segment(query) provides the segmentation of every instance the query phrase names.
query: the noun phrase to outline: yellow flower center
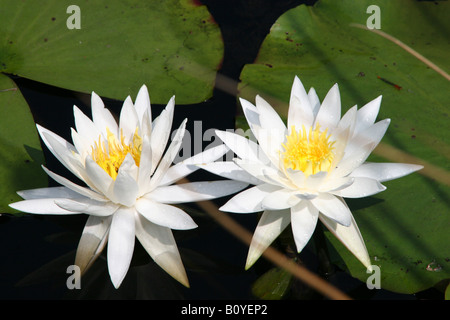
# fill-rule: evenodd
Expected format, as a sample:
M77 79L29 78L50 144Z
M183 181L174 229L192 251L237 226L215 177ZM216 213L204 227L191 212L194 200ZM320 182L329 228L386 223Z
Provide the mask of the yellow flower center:
M142 147L142 138L138 135L138 131L137 127L132 140L129 144L125 144L125 138L121 130L120 142L117 138L107 127L107 137L106 146L104 141L102 141L102 137L99 137L99 141L92 147L92 159L111 176L115 181L119 169L125 158L129 152L132 156L136 165L139 166Z
M293 125L290 134L286 136L286 142L281 145L285 149L281 153L281 157L285 169L292 168L290 169L303 171L307 176L322 171L329 171L334 157L333 148L334 142L330 142L330 134L327 135L327 130L321 131L318 125L314 130L310 128L308 133L304 126L298 132Z

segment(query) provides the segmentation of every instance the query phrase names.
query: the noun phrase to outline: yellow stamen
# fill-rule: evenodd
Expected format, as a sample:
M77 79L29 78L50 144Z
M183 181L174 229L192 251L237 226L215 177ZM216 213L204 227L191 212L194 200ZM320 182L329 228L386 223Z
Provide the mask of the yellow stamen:
M111 176L115 181L118 171L126 156L129 152L131 154L135 162L136 166L139 166L142 147L142 139L138 134L138 127L133 136L131 143L127 144L121 130L120 142L117 138L107 127L107 137L106 146L104 141L102 141L102 137L99 137L99 141L92 147L92 159Z
M303 125L302 130L296 131L295 126L292 125L290 134L286 136L286 142L281 145L285 149L281 153L281 157L285 169L292 168L290 169L303 171L307 176L322 171L329 171L331 168L331 164L334 156L333 149L334 142L330 142L330 134L327 135L327 130L321 131L318 125L314 130L310 128L308 133Z

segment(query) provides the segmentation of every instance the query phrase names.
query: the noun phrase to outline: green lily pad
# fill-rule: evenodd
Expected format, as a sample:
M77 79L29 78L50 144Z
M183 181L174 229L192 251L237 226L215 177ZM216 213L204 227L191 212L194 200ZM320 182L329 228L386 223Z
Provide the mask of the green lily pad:
M289 291L292 278L292 274L283 269L282 269L276 267L269 270L257 279L252 286L252 292L257 298L267 300L280 300L287 295L288 291Z
M95 1L79 0L73 8L73 1L61 0L37 1L16 1L0 0L0 72L18 75L40 82L76 91L88 93L94 91L102 96L117 99L123 99L128 95L135 96L139 88L144 84L148 86L153 104L166 104L172 95L176 95L177 104L188 104L201 102L211 97L215 79L215 73L221 62L223 54L223 44L219 28L205 7L189 0L141 1L137 0L123 1Z
M40 166L44 163L44 158L34 121L29 110L28 105L14 82L4 75L0 73L0 106L1 110L0 125L0 207L0 213L18 213L8 206L9 203L22 200L15 192L19 190L43 187L48 184L48 179L44 172Z
M450 193L449 185L450 151L448 130L449 112L448 100L449 80L394 43L371 31L355 27L351 24L365 25L372 13L366 11L369 6L375 4L380 8L381 31L395 37L444 69L450 65L448 33L450 29L448 14L450 7L448 2L421 2L409 0L357 1L348 0L338 1L322 0L312 7L302 5L286 12L275 22L263 44L254 64L246 65L241 75L241 96L252 101L257 93L273 104L282 116L286 116L290 92L294 76L298 75L306 88L314 87L322 100L335 82L339 84L344 112L355 104L360 107L378 96L383 95L379 119L391 118L392 122L382 142L384 147L377 148L368 161L387 162L405 162L405 158L398 157L398 151L409 156L406 162L424 163L426 169L403 178L385 183L387 190L373 197L348 201L366 243L373 264L380 266L382 288L403 293L412 293L429 288L444 279L450 278L450 236L448 230L450 223L449 205ZM370 276L364 268L334 236L326 234L335 251L334 261L363 282Z

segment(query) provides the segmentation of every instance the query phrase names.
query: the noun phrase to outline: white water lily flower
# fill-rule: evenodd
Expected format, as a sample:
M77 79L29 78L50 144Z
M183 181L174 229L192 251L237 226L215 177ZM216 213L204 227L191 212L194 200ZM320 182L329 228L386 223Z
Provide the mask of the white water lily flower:
M107 244L107 260L109 273L114 286L118 289L127 272L133 255L135 236L154 261L173 277L185 286L190 286L171 229L185 230L198 227L187 213L172 204L213 199L243 190L248 184L234 181L197 182L178 184L173 183L198 169L197 164L216 160L230 150L224 146L212 148L172 166L172 162L180 149L185 129L186 119L180 125L164 155L172 124L175 100L173 96L159 116L152 123L150 101L147 89L144 85L138 93L134 106L130 96L125 100L117 123L98 95L92 92L92 121L74 105L74 113L76 130L72 129L73 145L45 128L37 125L40 136L49 149L59 161L77 177L86 183L87 187L78 185L44 167L47 174L63 186L22 191L18 192L25 200L9 205L20 211L38 214L56 214L60 215L85 213L89 215L78 246L75 263L83 272L89 267Z
M202 165L203 168L219 175L253 184L254 186L236 195L220 208L223 212L248 213L264 211L257 226L250 246L246 265L246 269L252 266L270 244L290 223L298 253L302 250L314 232L318 219L361 261L363 265L370 269L370 259L363 239L354 218L343 198L359 198L373 195L386 189L380 182L395 179L423 168L419 165L390 163L366 163L366 159L382 138L390 122L389 118L375 123L381 101L381 95L358 110L355 105L341 119L341 108L340 95L337 85L333 86L321 104L313 88L307 93L298 77L295 77L291 93L287 123L287 127L274 109L258 95L255 106L246 100L240 99L246 119L259 144L234 133L217 131L217 136L239 157L233 162L218 162Z

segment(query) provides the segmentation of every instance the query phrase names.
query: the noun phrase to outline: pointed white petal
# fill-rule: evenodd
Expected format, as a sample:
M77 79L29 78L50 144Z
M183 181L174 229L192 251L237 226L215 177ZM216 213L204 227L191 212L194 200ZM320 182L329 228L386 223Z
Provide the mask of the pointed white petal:
M352 215L350 225L346 227L323 215L319 215L319 218L322 222L355 256L366 268L369 268L371 264L369 255L367 250L363 239L355 220Z
M111 280L115 288L118 288L121 284L128 270L133 255L135 239L135 212L134 208L130 208L120 207L113 216L108 237L107 258L108 268Z
M320 211L321 215L322 214L345 226L350 226L352 214L344 201L331 194L325 193L320 193L319 196L309 201Z
M48 148L57 159L70 171L79 178L83 180L83 176L84 170L82 166L77 159L73 158L77 151L74 146L62 138L50 131L38 125L37 126L38 130L41 137L44 142Z
M272 192L280 189L280 187L268 184L261 184L243 191L236 195L232 198L224 205L220 209L221 211L237 213L250 213L254 212L263 211L262 205L262 201L266 195Z
M88 152L90 152L92 147L90 143L92 141L88 140L84 137L77 133L75 129L71 128L71 133L72 141L76 150L76 151L81 157L85 157Z
M336 83L329 91L323 101L316 117L314 126L320 125L321 128L332 128L336 127L341 117L341 103L339 89Z
M131 154L127 154L120 168L119 169L118 174L114 182L113 193L117 202L123 205L128 207L133 206L135 202L138 195L139 191L138 185L135 179L130 173L131 170L130 167L135 166L134 161Z
M75 125L76 131L88 141L91 143L95 142L98 138L100 136L101 132L89 117L88 117L76 106L74 106L74 113Z
M322 193L326 193L340 190L348 187L354 182L354 178L350 177L346 176L348 177L342 177L331 179L325 179L322 184L321 184L317 190Z
M291 91L288 115L288 123L287 127L290 131L291 126L295 125L297 130L303 127L301 126L303 125L308 128L312 126L314 120L313 107L317 101L314 101L314 105L311 104L311 100L309 96L306 92L303 85L297 75L294 80L293 85ZM318 96L311 93L312 101Z
M104 248L107 242L109 228L111 223L112 217L105 217L89 216L89 217L83 230L76 252L75 263L80 269L81 274L84 274L100 254Z
M260 114L260 119L261 127L274 129L275 131L286 132L286 126L278 114L268 102L261 97L262 96L257 95L255 100L256 106Z
M48 188L41 188L25 190L18 191L17 194L26 200L38 199L49 198L76 198L81 196L77 193L65 187L50 187Z
M111 202L102 202L87 198L80 198L78 199L56 199L55 202L60 208L76 213L83 213L96 216L108 216L113 214L120 206Z
M275 166L279 166L278 153L281 147L281 143L284 141L287 130L285 128L281 130L281 126L272 127L264 125L270 123L270 119L266 116L267 114L262 115L258 109L249 102L243 99L240 99L242 107L248 123L261 148L265 154ZM234 149L230 146L231 149Z
M145 111L150 112L147 116L151 119L151 107L149 94L146 85L143 85L140 89L137 95L134 105L139 119L142 121Z
M167 186L160 186L145 196L145 197L161 203L170 204L174 204L190 202L202 201L219 198L240 191L249 185L242 182L225 180L223 181L211 181L195 182L175 185Z
M387 188L377 181L377 180L369 178L361 177L357 177L353 179L353 183L347 187L336 191L330 191L335 195L346 198L358 198L370 196L378 193L383 191Z
M160 226L153 223L140 216L139 217L136 222L136 236L144 248L156 263L164 270L175 279L187 287L189 287L189 282L174 238L170 228Z
M216 134L240 159L247 160L255 162L260 162L267 165L269 161L267 157L259 146L254 142L240 135L231 132L216 130Z
M101 98L94 92L92 92L91 99L92 118L93 122L98 129L102 134L105 139L107 136L107 129L116 136L118 136L118 126L116 121L110 111L104 107L104 104Z
M170 167L162 179L159 185L169 185L190 174L194 172L199 169L201 165L211 163L226 154L230 150L227 146L223 144L207 149L204 151L180 162Z
M270 167L264 165L258 162L245 161L238 159L234 159L235 163L240 167L251 175L260 180L270 184L275 184L281 187L292 186L290 180L283 176L283 174L276 170Z
M241 168L235 163L231 161L225 161L223 162L214 162L198 165L200 168L217 175L225 178L245 182L254 185L261 184L262 181L249 174L249 173Z
M317 115L318 111L320 107L320 101L316 92L314 88L312 86L308 92L308 96L313 112L313 118L315 119Z
M295 243L296 244L297 252L299 252L306 246L315 230L318 219L319 213L317 209L308 201L302 201L295 206L291 208L291 226Z
M142 148L140 158L140 165L139 165L137 181L139 192L138 196L142 196L150 183L152 166L152 152L150 142L150 138L148 135L144 135L142 139Z
M328 173L323 171L317 173L316 174L310 175L306 178L305 187L310 190L319 190L321 186L327 178Z
M377 180L381 182L387 181L399 178L421 169L424 167L420 165L411 164L395 163L365 163L352 171L351 177L365 177Z
M368 128L364 130L354 134L352 138L350 139L345 151L344 159L352 157L355 152L359 152L359 147L364 146L371 145L372 150L370 152L376 147L381 140L385 134L388 127L390 123L390 119L385 119L378 122Z
M101 193L108 197L109 199L113 200L115 199L112 194L111 189L110 189L114 182L114 180L94 161L91 157L87 157L85 165L86 167L86 172L89 178L91 188L97 190Z
M286 210L272 211L264 211L259 221L255 231L250 245L245 268L246 270L250 268L259 258L262 254L287 226L291 222L290 215L290 210Z
M270 193L264 197L262 203L262 207L266 210L280 210L290 208L294 206L300 202L299 198L295 196L291 190L285 189L281 189Z
M119 122L119 135L123 134L125 141L124 139L125 144L129 144L131 142L137 127L138 127L139 121L137 113L134 107L130 97L128 97L124 102L123 106L120 113Z
M373 100L368 103L358 110L357 114L357 118L355 128L355 134L364 130L373 125L379 112L382 96L380 96Z
M351 156L346 156L339 162L338 166L335 170L331 172L330 176L334 178L344 177L348 175L362 164L369 156L375 147L375 143L369 143L368 145L362 146L358 148L352 152Z
M197 227L197 225L192 219L189 215L182 210L174 206L163 204L143 197L136 201L136 210L143 216L148 220L156 224L173 229L180 230L185 230L192 229Z
M353 133L356 121L357 110L357 106L354 106L348 110L340 120L337 127L337 130L344 130L349 127L349 131L350 137Z
M152 174L160 161L167 144L169 138L173 120L174 109L175 103L174 97L172 97L166 107L161 113L154 121L151 136L152 162Z
M80 195L97 200L98 201L104 201L106 200L104 196L90 189L80 186L61 176L47 169L46 167L42 166L44 170L52 179L78 194L78 196Z
M162 179L178 153L181 147L183 139L185 132L186 123L187 119L185 119L182 123L179 128L176 132L174 137L166 152L162 158L157 168L154 173L149 186L149 191L159 186ZM152 152L154 151L152 148Z
M61 200L61 198L45 198L43 199L37 199L25 200L9 204L10 207L17 210L28 213L41 214L58 214L65 215L78 214L82 212L75 212L66 210L57 205L54 201Z

